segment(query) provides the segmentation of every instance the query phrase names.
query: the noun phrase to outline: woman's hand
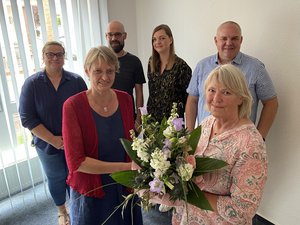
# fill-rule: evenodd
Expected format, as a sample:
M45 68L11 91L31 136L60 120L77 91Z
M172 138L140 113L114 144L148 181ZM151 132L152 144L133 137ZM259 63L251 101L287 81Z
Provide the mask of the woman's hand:
M170 195L168 194L157 194L153 193L151 194L150 195L150 202L153 204L162 204L169 207L174 207L183 205L183 201L179 200L174 200L176 201L170 200Z
M57 149L61 150L65 150L64 149L63 137L61 136L53 136L50 141L50 144Z
M46 128L43 124L40 124L31 130L31 131L34 135L38 137L51 145L57 149L59 149L63 150L64 148L63 137L61 136L56 136Z
M137 165L133 160L131 163L131 170L137 170L141 169L141 167Z

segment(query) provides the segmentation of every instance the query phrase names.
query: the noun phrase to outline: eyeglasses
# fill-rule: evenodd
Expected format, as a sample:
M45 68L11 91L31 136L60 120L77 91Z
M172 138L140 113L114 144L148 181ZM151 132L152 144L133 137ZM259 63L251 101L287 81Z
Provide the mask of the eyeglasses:
M62 59L64 57L65 53L64 52L52 53L54 52L49 52L44 54L46 55L48 59L52 59L56 56L57 59Z
M110 32L106 34L109 39L113 38L113 36L118 39L119 38L121 38L124 33L125 32L116 32L114 33Z

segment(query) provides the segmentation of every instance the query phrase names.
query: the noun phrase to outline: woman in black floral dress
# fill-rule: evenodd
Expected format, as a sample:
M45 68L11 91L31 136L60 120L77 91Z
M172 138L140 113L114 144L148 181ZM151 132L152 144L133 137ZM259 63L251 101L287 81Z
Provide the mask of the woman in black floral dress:
M188 95L186 91L191 77L192 72L191 69L186 62L175 54L173 35L168 25L163 24L154 28L152 35L152 55L149 60L148 65L148 74L149 98L147 104L148 112L160 123L164 117L168 117L170 115L173 103L176 102L178 106L178 112L180 117L184 118L184 112L186 101Z

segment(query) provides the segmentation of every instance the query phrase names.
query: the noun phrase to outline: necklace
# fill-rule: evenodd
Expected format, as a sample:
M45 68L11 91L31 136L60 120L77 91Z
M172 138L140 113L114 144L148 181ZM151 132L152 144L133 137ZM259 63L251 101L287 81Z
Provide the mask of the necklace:
M111 92L110 91L110 96L107 98L109 99L107 104L103 106L103 110L106 114L109 110L109 107L112 101L113 96Z
M101 114L102 113L107 113L113 108L112 103L113 105L113 101L114 95L113 97L113 92L110 90L108 94L105 94L102 98L101 96L101 101L100 99L99 101L99 96L91 96L91 97L93 108L95 111ZM94 100L97 98L98 100ZM104 101L105 103L105 104L103 103Z

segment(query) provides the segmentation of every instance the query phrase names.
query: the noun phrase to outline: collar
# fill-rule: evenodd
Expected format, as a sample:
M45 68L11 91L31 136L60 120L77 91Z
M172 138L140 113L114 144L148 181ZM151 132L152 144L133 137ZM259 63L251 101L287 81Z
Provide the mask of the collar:
M43 82L48 82L48 80L49 80L45 71L45 69L42 71L38 72L37 77L38 75L38 79L45 81ZM65 81L66 80L70 80L71 78L71 74L67 72L63 69L62 70L62 75L61 82Z
M240 51L234 59L233 59L231 63L234 64L240 65L242 62L242 54ZM219 65L218 60L218 54L219 53L215 54L214 59L215 64Z

